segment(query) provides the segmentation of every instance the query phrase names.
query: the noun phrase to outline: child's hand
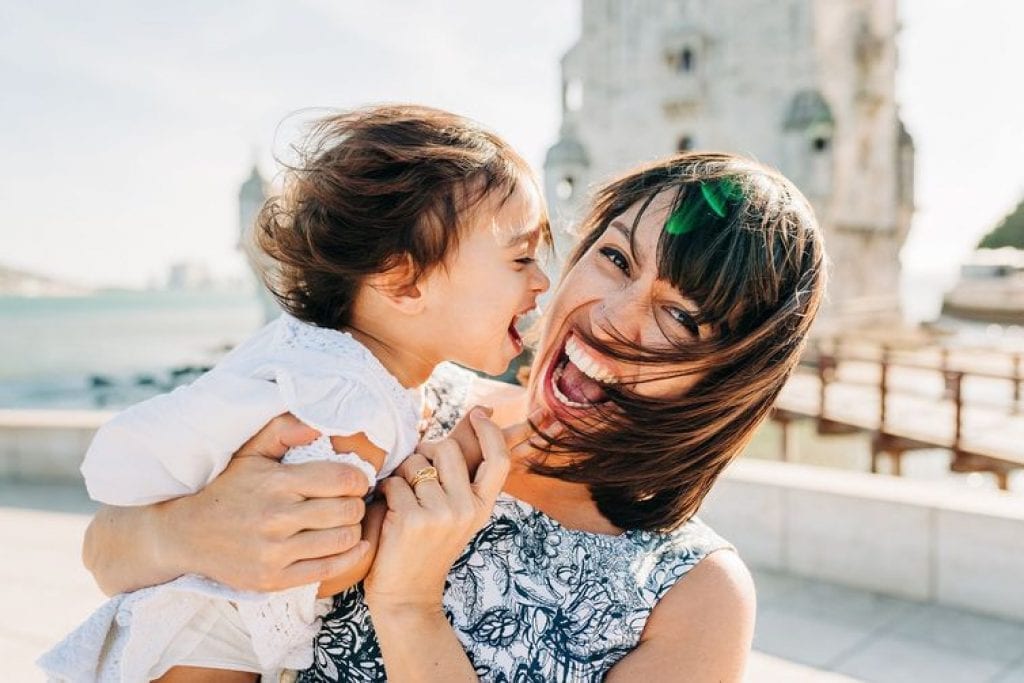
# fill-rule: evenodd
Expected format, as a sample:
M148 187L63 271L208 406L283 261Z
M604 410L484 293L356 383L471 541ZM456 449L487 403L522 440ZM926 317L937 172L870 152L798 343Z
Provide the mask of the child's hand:
M537 436L534 426L550 437L555 437L562 431L562 427L544 408L538 408L524 421L513 424L501 430L512 459L513 467L518 462L522 462L528 455L536 451L545 442ZM489 417L493 410L484 406L476 406L463 417L447 436L457 443L466 459L467 469L472 477L482 460L482 456L479 441L469 422L468 415L473 410L481 410Z

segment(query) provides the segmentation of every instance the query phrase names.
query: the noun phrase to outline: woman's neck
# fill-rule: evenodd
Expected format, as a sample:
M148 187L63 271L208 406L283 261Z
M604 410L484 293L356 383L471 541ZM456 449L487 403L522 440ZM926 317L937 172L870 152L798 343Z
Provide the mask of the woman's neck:
M567 528L601 534L619 535L623 530L613 524L600 512L587 487L581 484L535 474L529 471L525 464L514 463L504 486L504 492L527 503L555 520L561 525Z

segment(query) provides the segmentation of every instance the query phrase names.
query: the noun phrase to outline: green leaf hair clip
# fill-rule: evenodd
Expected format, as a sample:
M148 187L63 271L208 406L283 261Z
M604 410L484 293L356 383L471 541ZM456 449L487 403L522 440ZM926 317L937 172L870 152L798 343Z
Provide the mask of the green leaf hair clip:
M728 202L742 197L742 190L735 182L728 179L713 182L700 183L700 190L705 205L719 218L726 218L728 211ZM700 224L702 216L706 215L700 203L687 202L684 197L683 201L665 224L665 230L670 234L676 236L689 233Z
M705 183L700 183L700 189L703 197L713 212L720 218L726 217L726 210L725 197L716 192L717 187L713 188Z

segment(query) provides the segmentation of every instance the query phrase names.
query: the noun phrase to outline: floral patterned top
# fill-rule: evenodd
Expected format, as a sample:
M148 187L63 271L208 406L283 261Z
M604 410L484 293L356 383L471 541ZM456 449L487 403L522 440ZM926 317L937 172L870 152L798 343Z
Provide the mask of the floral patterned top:
M449 572L443 604L448 618L481 680L499 682L598 681L637 644L654 604L683 576L711 552L732 546L695 518L669 534L628 530L616 537L569 529L524 502L502 493L486 526L475 536ZM314 644L314 666L299 675L298 681L385 681L385 670L360 584L338 595ZM435 398L437 434L451 428L461 413L469 380L450 372L427 396Z

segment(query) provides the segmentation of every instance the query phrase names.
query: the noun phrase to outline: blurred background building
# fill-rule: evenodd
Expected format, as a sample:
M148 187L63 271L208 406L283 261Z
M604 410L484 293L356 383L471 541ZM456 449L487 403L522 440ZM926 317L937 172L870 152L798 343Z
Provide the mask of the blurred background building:
M545 185L563 254L572 238L567 234L586 201L589 187L635 164L684 150L722 150L743 153L780 169L808 196L824 228L833 265L830 299L824 318L835 326L899 322L900 251L909 231L914 209L914 144L899 116L896 94L898 16L896 0L790 0L768 3L759 0L640 2L584 0L580 40L562 58L562 121L558 140L549 150L544 163Z
M260 273L270 267L270 260L259 252L254 243L254 233L255 221L271 190L261 175L258 166L254 163L249 175L240 187L238 196L239 206L239 250L243 253L253 275L254 287L265 322L269 321L280 314L280 309L268 290L264 285Z

